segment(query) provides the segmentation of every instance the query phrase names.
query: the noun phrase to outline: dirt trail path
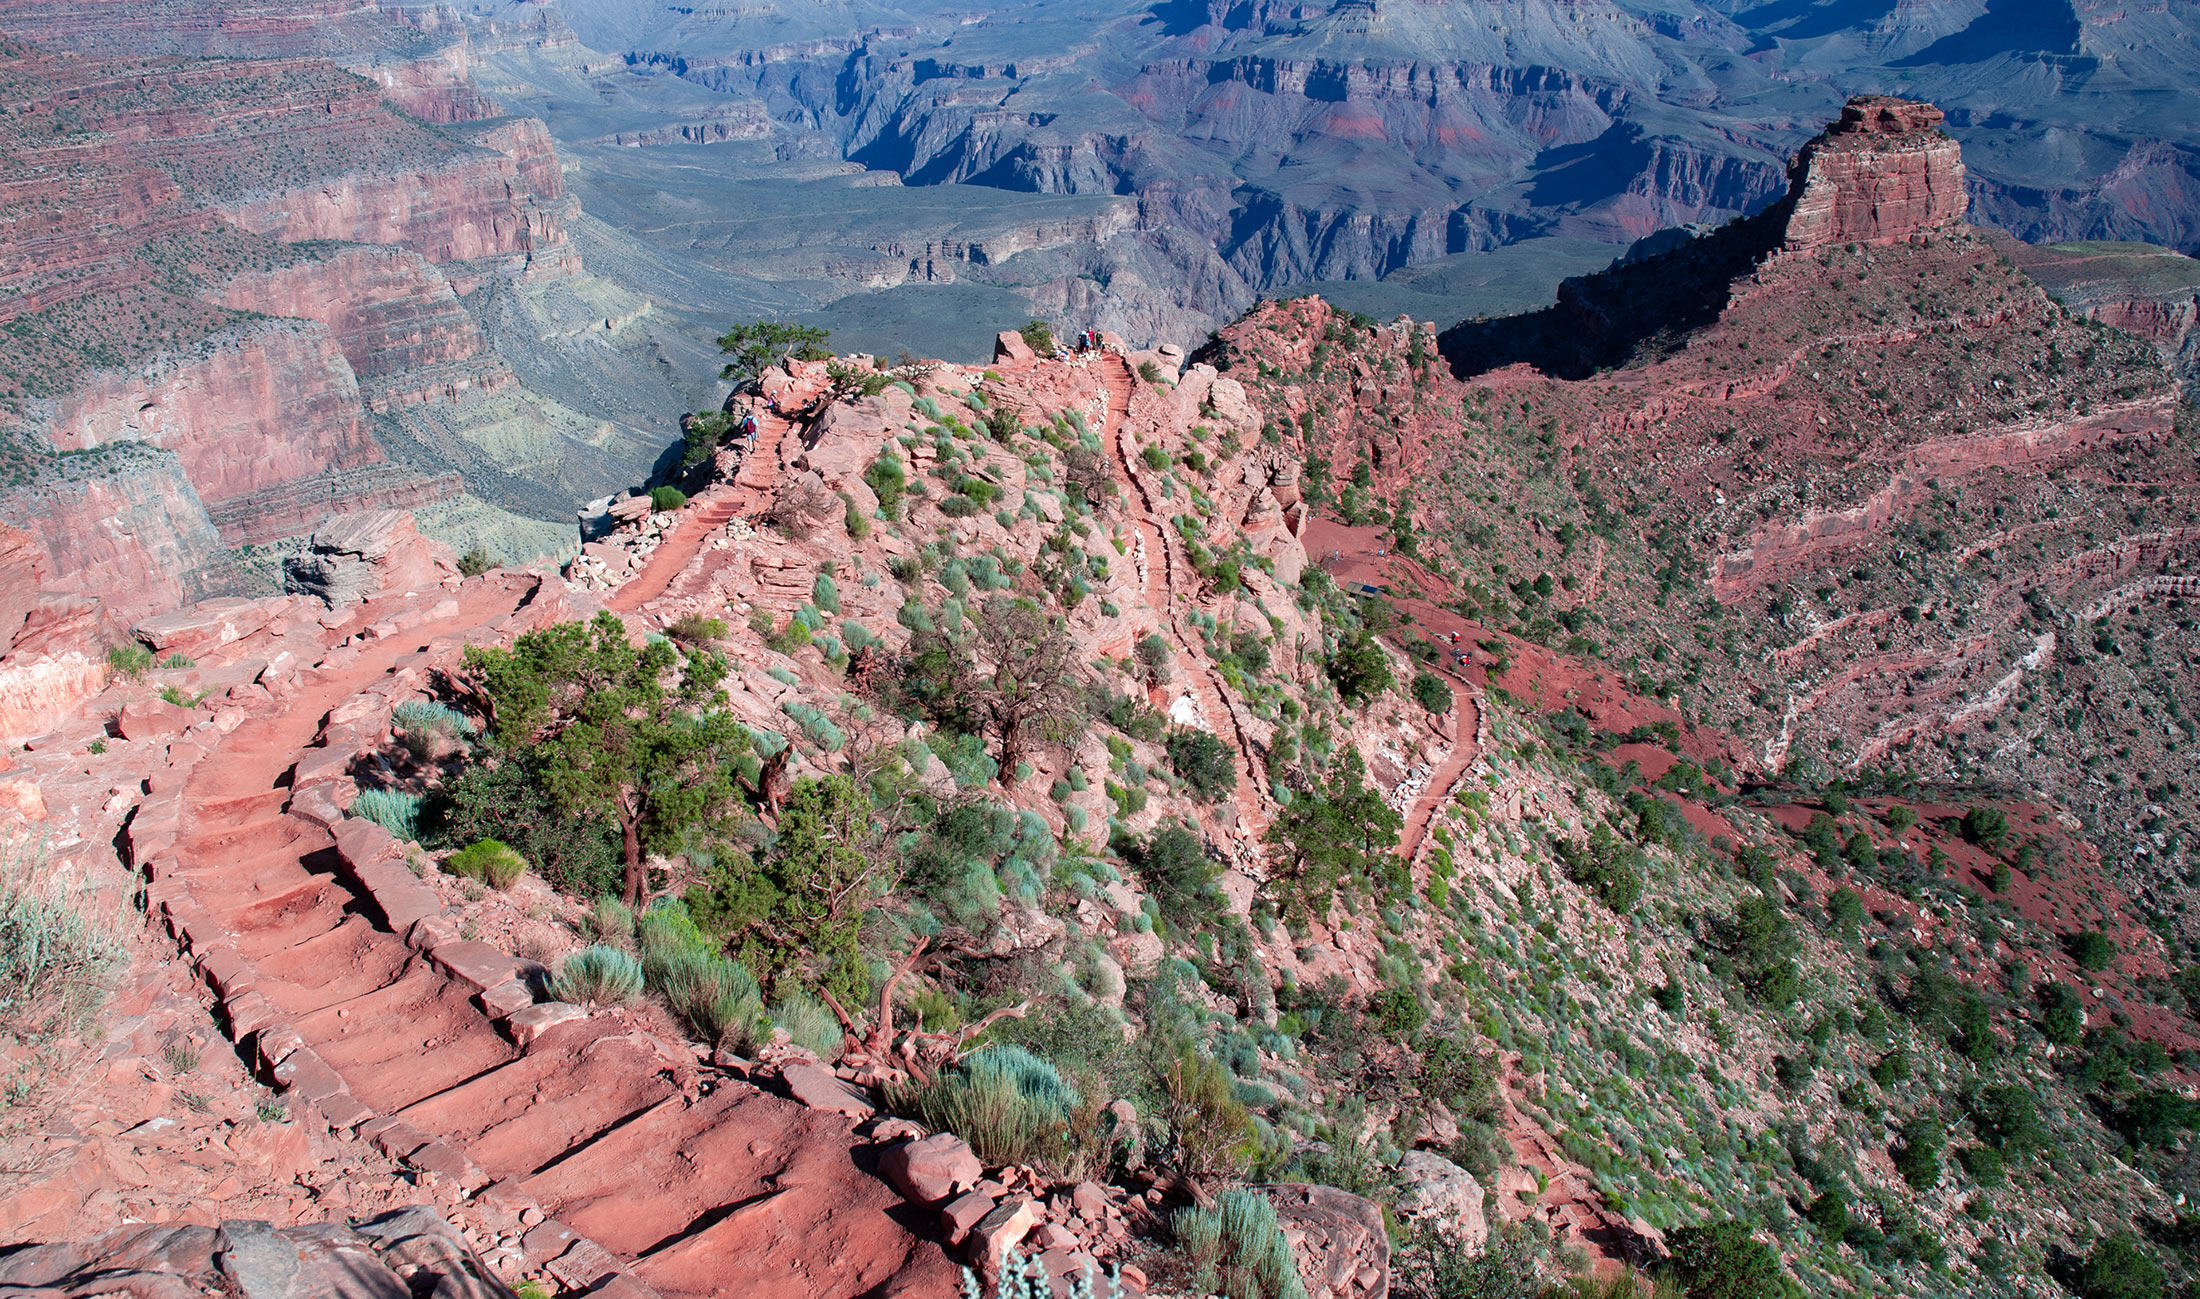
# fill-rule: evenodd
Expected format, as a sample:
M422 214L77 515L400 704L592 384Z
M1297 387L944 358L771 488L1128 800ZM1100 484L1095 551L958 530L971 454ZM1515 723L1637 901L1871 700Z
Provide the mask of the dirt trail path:
M1450 797L1453 790L1481 755L1478 737L1482 714L1481 701L1470 685L1447 672L1443 672L1453 696L1453 746L1449 755L1431 775L1427 784L1409 811L1401 838L1400 852L1409 866L1414 863L1435 817Z
M1595 1273L1610 1276L1663 1252L1630 1223L1609 1209L1589 1172L1568 1158L1541 1125L1518 1108L1527 1087L1516 1056L1507 1056L1503 1063L1503 1113L1497 1123L1514 1156L1515 1172L1523 1170L1535 1180L1509 1187L1501 1174L1499 1195L1491 1202L1492 1211L1514 1221L1533 1217L1548 1225L1556 1242L1578 1244L1591 1256Z
M642 572L616 589L609 602L610 607L619 612L633 612L665 591L675 577L691 563L709 537L736 513L731 503L721 499L701 507L684 510L680 525L652 553Z
M1147 605L1158 613L1180 647L1199 643L1184 627L1173 592L1196 589L1196 581L1169 544L1169 531L1144 475L1144 468L1124 423L1138 381L1126 358L1110 351L1099 358L1108 405L1101 436L1104 444L1113 447L1131 488L1132 522L1147 554L1143 576ZM1233 798L1239 821L1251 842L1257 843L1269 825L1259 794L1263 774L1242 721L1228 703L1224 685L1214 669L1202 668L1183 672L1180 678L1219 737L1230 743L1238 779Z
M684 1049L665 1045L614 1013L555 1027L524 1050L503 1036L460 984L374 921L375 907L340 875L331 834L288 813L287 773L315 738L325 714L435 637L462 633L510 610L517 597L486 587L471 594L458 617L373 643L341 669L304 672L300 692L229 734L189 778L174 876L250 967L251 986L377 1118L360 1127L404 1158L442 1143L620 1257L602 1260L671 1296L764 1293L848 1296L878 1292L953 1293L956 1273L939 1247L897 1225L900 1198L857 1164L864 1156L846 1121L722 1078L691 1104L694 1069Z
M755 445L745 454L731 484L712 495L707 503L685 510L678 528L657 547L639 574L615 590L608 603L614 611L633 613L665 594L677 578L686 571L712 536L734 516L753 512L771 499L780 475L783 442L794 427L793 421L760 407L755 410L759 431Z

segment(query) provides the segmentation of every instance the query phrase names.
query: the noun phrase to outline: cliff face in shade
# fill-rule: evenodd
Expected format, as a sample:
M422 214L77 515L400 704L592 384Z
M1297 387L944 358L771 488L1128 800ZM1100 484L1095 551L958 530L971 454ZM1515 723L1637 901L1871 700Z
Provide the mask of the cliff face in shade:
M43 554L45 593L97 599L115 621L123 625L203 598L240 592L244 580L176 456L143 448L120 448L107 466L75 468L57 483L0 497L0 515L35 538Z
M1787 248L1799 251L1837 243L1887 244L1921 232L1947 228L1961 221L1966 210L1965 170L1959 145L1938 129L1944 114L1931 105L1887 97L1868 96L1850 100L1838 122L1803 148L1794 170L1786 229Z
M173 451L202 501L212 510L304 477L380 462L382 454L366 431L354 373L327 327L304 322L270 321L237 326L210 337L190 358L157 357L136 371L96 371L59 403L48 430L55 447L80 451L116 441L141 442Z

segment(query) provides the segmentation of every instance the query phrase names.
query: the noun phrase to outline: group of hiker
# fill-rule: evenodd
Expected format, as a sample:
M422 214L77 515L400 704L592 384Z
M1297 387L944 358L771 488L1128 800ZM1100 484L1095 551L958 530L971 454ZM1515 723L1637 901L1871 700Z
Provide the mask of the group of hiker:
M1091 327L1078 332L1075 341L1075 352L1082 353L1097 350L1102 346L1100 331ZM1053 356L1057 360L1068 360L1072 354L1071 349L1057 340Z

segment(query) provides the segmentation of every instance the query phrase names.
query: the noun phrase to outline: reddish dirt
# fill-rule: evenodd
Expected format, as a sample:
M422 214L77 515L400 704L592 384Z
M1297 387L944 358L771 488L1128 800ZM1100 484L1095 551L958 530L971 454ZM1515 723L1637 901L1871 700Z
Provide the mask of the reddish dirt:
M674 1080L694 1072L687 1052L634 1029L626 1016L605 1013L553 1030L523 1054L473 1005L463 990L365 917L371 909L337 877L330 836L285 812L287 770L312 741L326 712L437 635L464 630L510 609L478 590L457 618L374 644L345 669L306 673L298 695L239 726L194 773L186 789L187 818L177 851L194 902L223 924L237 949L259 966L258 988L361 1102L467 1154L489 1174L539 1198L546 1210L635 1262L632 1270L667 1296L773 1292L831 1296L953 1292L957 1272L937 1246L900 1225L898 1196L854 1163L851 1124L724 1078L694 1104L682 1099Z
M1701 762L1715 757L1737 765L1746 759L1736 743L1721 733L1689 723L1675 709L1629 691L1608 669L1588 664L1463 617L1437 603L1450 595L1446 582L1417 561L1389 550L1389 534L1375 527L1350 527L1332 520L1312 518L1303 537L1310 556L1336 580L1389 588L1388 602L1407 622L1394 639L1417 633L1449 653L1465 653L1468 663L1448 662L1446 672L1480 685L1497 684L1541 714L1572 707L1600 730L1621 735L1646 723L1671 722L1681 729L1681 753ZM1490 653L1479 646L1490 639L1503 642L1510 665L1497 681L1490 681Z
M1615 1214L1606 1206L1590 1171L1570 1160L1539 1123L1522 1111L1519 1104L1527 1098L1528 1079L1521 1073L1518 1055L1503 1056L1503 1112L1498 1125L1514 1155L1515 1168L1542 1180L1541 1192L1523 1196L1526 1213L1509 1212L1503 1176L1489 1206L1491 1213L1517 1219L1531 1217L1548 1225L1556 1242L1578 1244L1590 1255L1593 1271L1600 1276L1618 1275L1663 1251L1654 1234Z
M784 442L795 422L756 402L751 405L759 427L756 443L744 456L730 486L690 505L677 529L653 551L642 572L616 589L608 605L618 612L632 613L666 593L675 579L687 570L706 543L730 518L753 513L770 501L778 481Z

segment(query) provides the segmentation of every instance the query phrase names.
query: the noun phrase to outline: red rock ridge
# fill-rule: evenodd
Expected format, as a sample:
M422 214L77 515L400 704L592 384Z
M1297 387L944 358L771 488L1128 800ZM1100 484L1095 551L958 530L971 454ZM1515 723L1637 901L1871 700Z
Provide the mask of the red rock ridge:
M531 188L511 158L485 152L451 160L431 169L383 175L348 175L325 180L309 187L244 198L220 204L219 212L245 229L286 241L329 240L397 245L413 249L434 263L513 257L522 269L536 273L571 273L578 261L568 245L563 212L532 202Z
M49 431L56 447L77 451L124 439L175 450L198 493L210 508L305 477L378 462L382 454L364 425L355 375L326 327L295 321L266 321L238 327L216 336L199 354L185 358L158 356L138 370L96 372L59 404Z
M1786 249L1797 251L1844 243L1884 244L1903 240L1916 233L1958 225L1966 212L1965 173L1959 145L1937 128L1944 114L1933 105L1884 96L1859 96L1849 101L1840 120L1803 148L1791 173L1790 213L1786 229Z
M111 474L7 498L7 517L36 538L45 557L43 593L96 597L116 621L124 624L201 599L232 592L241 585L233 560L189 481L171 457L149 458L146 463Z
M393 247L347 247L324 259L238 276L212 295L226 308L319 321L328 326L355 374L367 406L376 411L452 396L465 390L500 391L517 381L506 363L496 356L459 302L447 276L417 254Z

